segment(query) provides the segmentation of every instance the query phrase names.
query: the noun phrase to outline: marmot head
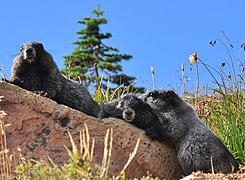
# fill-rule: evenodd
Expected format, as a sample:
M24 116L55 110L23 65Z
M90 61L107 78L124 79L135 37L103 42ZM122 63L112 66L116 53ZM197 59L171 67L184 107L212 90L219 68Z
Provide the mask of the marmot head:
M43 44L39 42L25 42L27 43L23 43L20 48L20 54L23 58L25 60L30 63L34 62L34 61L36 58L37 57L42 53L47 52L44 49Z
M118 102L117 109L121 109L122 111L122 117L125 121L130 122L132 122L134 120L135 116L135 112L133 108L134 108L137 103L138 99L136 96L137 95L131 94L128 94L121 96Z
M182 100L174 91L170 90L152 90L145 94L140 97L142 100L148 104L154 109L160 110L161 112L165 112L170 111L173 109L175 109L182 106L183 105L183 101Z
M117 107L118 108L122 109L122 117L124 120L133 124L140 128L147 128L147 127L151 120L156 119L157 119L157 117L153 112L152 108L146 103L144 102L134 94L125 94L127 95L123 95L119 100Z

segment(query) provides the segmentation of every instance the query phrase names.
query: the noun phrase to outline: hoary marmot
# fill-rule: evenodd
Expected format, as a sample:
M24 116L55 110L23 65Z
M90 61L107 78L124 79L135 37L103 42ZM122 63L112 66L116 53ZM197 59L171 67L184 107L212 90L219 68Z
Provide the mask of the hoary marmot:
M174 91L170 90L153 90L144 95L141 96L141 99L150 105L155 111L159 119L163 118L164 122L162 123L163 129L168 129L163 132L174 144L177 152L177 156L185 176L195 171L212 172L213 167L214 172L231 173L232 171L236 172L239 168L239 164L217 136L213 133L211 129L206 126L200 119L192 107L181 99Z
M97 117L100 110L100 106L93 100L86 88L76 81L70 80L63 76L59 71L51 55L47 52L45 50L42 43L36 42L27 42L22 45L20 49L20 53L15 57L11 71L12 71L12 75L10 79L10 82L23 88L28 90L37 92L43 94L59 103L63 104L83 112L87 114L92 116Z
M126 94L117 99L115 99L111 101L106 102L102 107L100 112L98 116L100 118L104 118L113 117L122 119L134 125L139 128L143 129L144 130L146 135L152 139L159 140L159 141L163 140L161 133L165 130L162 127L160 122L156 114L154 114L153 110L148 104L144 102L140 99L134 94Z

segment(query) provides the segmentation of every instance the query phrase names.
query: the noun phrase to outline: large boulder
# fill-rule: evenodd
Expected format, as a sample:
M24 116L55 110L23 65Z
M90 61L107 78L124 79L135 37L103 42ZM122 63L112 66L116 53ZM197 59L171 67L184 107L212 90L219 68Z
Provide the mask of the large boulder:
M148 172L155 177L170 179L179 178L181 174L180 169L176 155L175 150L169 145L153 141L146 137L141 130L119 119L110 118L103 120L92 117L63 105L58 104L50 99L35 94L3 81L0 81L0 96L4 96L3 100L0 104L0 110L4 110L7 115L4 122L11 124L6 130L8 147L12 152L16 152L19 147L23 156L28 159L42 160L49 156L54 162L60 165L67 163L68 155L64 145L70 148L71 144L67 131L69 131L77 145L79 145L79 133L86 123L89 130L90 137L95 139L93 163L101 164L103 155L104 145L104 138L108 129L113 129L113 144L108 175L117 175L123 168L134 149L138 138L141 138L137 154L126 170L126 176L129 178L146 176Z

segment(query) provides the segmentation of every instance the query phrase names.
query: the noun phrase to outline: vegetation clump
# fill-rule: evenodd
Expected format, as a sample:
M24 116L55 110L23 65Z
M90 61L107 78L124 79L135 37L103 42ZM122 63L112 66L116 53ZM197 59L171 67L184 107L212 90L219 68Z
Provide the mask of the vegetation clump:
M144 92L144 88L140 87L136 87L133 85L136 79L136 77L126 75L122 68L120 62L130 60L133 56L126 54L120 54L119 49L106 44L105 41L112 37L112 33L105 33L101 32L101 26L107 24L107 19L103 17L104 11L100 9L100 4L97 9L92 10L92 14L97 17L86 17L77 22L86 27L76 32L79 36L78 40L73 43L77 46L74 51L69 55L65 56L65 64L66 68L61 71L63 73L68 77L73 79L78 80L86 86L95 88L95 90L101 89L105 90L109 87L114 90L117 87L123 88L131 85L132 91Z

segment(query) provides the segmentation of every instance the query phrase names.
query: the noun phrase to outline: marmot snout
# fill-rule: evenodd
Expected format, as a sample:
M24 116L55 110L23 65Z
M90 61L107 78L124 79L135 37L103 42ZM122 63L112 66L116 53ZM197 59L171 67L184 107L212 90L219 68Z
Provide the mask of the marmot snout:
M21 46L20 50L23 55L23 59L29 61L29 63L33 62L33 61L36 57L37 53L36 49L42 49L40 50L44 51L43 45L40 43L35 42L31 43L26 43Z

